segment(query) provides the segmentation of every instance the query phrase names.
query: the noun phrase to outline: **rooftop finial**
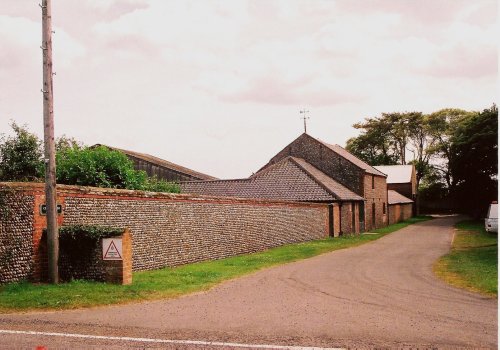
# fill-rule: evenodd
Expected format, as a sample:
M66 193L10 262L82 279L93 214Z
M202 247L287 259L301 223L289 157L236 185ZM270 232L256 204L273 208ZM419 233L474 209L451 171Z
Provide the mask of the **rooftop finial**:
M300 114L304 114L304 116L300 118L303 119L304 123L304 133L307 133L307 129L306 120L311 118L305 115L310 112L309 111L305 109L301 110L300 109Z

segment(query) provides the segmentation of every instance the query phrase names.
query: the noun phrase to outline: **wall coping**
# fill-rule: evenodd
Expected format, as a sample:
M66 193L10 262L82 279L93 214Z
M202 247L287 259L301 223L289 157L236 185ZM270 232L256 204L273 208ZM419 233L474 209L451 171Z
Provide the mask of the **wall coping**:
M134 190L122 189L93 187L57 184L56 190L59 195L85 196L110 197L128 199L147 199L185 201L190 201L228 203L254 204L261 205L282 205L298 207L325 207L329 203L316 203L273 200L255 198L223 197L203 195L167 193ZM0 182L0 192L11 191L45 194L45 184L36 182Z

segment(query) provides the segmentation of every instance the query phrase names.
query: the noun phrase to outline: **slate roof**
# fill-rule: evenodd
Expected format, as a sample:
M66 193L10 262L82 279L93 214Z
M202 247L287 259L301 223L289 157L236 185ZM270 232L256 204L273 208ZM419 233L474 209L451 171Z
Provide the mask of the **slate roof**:
M388 190L388 203L389 205L394 204L400 204L413 203L414 201L402 195L396 191L392 190Z
M97 144L92 147L100 146L104 146L116 150L120 151L128 155L161 167L171 169L182 174L184 174L204 180L212 180L218 178L202 173L193 170L179 165L151 155L123 149L118 148L100 144Z
M406 183L412 183L413 165L390 165L388 166L375 166L376 169L388 175L387 180L387 184Z
M341 200L363 200L363 198L332 179L302 159L291 157L287 157L261 171L248 179L204 181L195 181L181 182L182 193L187 193L248 198L259 198L294 201L310 201L317 202Z
M386 176L386 174L378 170L355 156L339 145L337 144L329 144L318 139L316 140L321 143L335 152L360 168L364 169L367 173L379 176Z

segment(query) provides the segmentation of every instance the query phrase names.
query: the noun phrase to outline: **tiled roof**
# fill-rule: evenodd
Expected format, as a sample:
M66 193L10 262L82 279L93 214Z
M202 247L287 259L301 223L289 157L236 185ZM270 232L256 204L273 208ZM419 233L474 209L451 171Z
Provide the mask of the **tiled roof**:
M413 203L414 201L402 195L396 191L392 190L388 190L388 204L398 204Z
M331 193L335 194L338 199L345 200L364 200L363 198L336 181L310 164L305 161L305 160L300 158L290 157L297 163L308 173L319 183L324 185L329 191Z
M414 165L390 165L388 166L375 166L376 169L388 175L387 180L387 184L404 183L412 183L412 177Z
M161 167L171 169L177 172L201 179L202 180L213 180L218 178L202 173L193 170L176 164L157 157L151 156L152 155L137 152L118 148L100 144L96 144L95 146L104 146L116 150L120 151L128 155L150 163Z
M333 145L319 140L318 141L338 154L352 163L361 168L365 170L366 172L371 174L385 177L386 175L355 156L342 147L336 144Z
M233 180L199 181L181 182L182 193L190 193L221 196L227 196L249 198L259 198L296 201L317 201L352 200L363 200L363 198L344 187L302 159L288 157L272 165L248 179Z

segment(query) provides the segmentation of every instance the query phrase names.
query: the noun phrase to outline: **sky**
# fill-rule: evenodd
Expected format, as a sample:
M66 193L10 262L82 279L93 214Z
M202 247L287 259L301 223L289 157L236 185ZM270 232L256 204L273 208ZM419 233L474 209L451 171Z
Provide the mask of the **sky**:
M73 137L89 145L99 143L150 154L219 178L247 178L303 132L302 108L308 110L307 132L323 141L342 145L360 132L351 125L384 112L419 111L429 113L444 108L485 109L498 100L497 0L195 0L52 0L54 68L54 102L55 134ZM36 0L2 0L0 15L0 132L8 135L10 121L27 125L31 131L43 138L41 24L41 11Z

